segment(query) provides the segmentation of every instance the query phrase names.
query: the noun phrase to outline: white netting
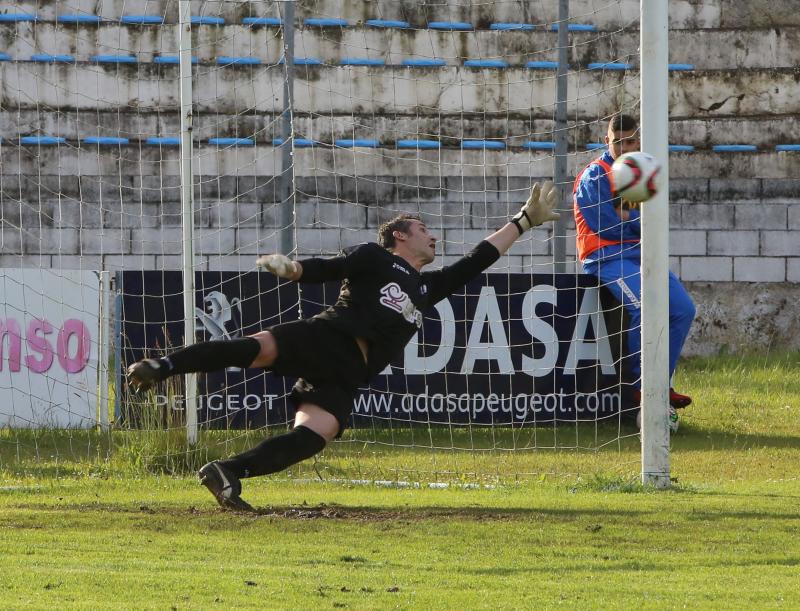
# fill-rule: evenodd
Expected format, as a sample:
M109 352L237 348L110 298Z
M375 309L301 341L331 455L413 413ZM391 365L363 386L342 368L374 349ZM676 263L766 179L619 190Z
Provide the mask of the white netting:
M230 338L316 311L336 293L281 284L254 272L256 255L281 250L289 238L295 256L333 255L343 247L376 239L377 226L398 212L417 212L440 239L440 255L432 267L451 264L518 210L534 180L554 177L558 49L558 3L517 1L410 6L391 2L310 3L296 6L293 66L284 62L285 2L193 2L193 166L197 339ZM65 321L82 317L92 329L90 372L97 370L100 284L87 287L78 303L63 286L88 282L80 272L107 271L115 278L109 311L112 446L133 447L141 429L171 429L150 447L156 464L167 465L181 450L185 423L179 378L144 400L128 396L120 372L132 360L182 345L180 126L177 2L107 3L101 9L59 2L51 5L16 4L0 22L7 45L2 69L2 264L4 272L0 425L19 426L19 414L30 410L14 376L34 376L24 365L32 331L21 342L23 365L18 373L6 364L16 348L7 321L27 322L49 316ZM618 384L622 375L614 314L603 317L597 290L576 270L573 223L532 230L480 280L439 307L389 376L382 375L356 403L354 425L328 455L329 465L371 466L372 451L383 447L434 448L394 470L497 473L503 460L451 450L628 447L636 430L620 424ZM564 217L570 219L571 178L594 156L613 112L637 113L638 1L571 2L568 24L567 129ZM293 413L284 403L290 383L258 371L231 370L200 378L200 415L202 456L224 454L254 438L266 424L286 427ZM40 267L55 277L38 295L60 314L42 314L21 289L4 289L15 279L30 277L7 269ZM29 431L8 430L8 448L37 448L58 422L32 418ZM38 371L35 384L51 393L48 413L72 409L54 389L79 385ZM73 430L66 455L96 455L105 436L76 444ZM93 384L83 391L95 409L107 409ZM520 457L515 474L539 470ZM36 335L55 346L58 331ZM283 90L289 79L293 92L287 108ZM292 146L289 168L282 166L286 146Z

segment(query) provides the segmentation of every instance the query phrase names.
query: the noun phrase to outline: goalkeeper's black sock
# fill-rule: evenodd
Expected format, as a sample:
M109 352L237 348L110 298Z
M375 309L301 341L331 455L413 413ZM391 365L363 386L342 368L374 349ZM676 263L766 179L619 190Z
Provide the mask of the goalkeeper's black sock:
M210 372L230 367L248 368L260 352L260 341L250 337L231 340L217 340L200 343L183 348L158 360L165 369L163 378L174 375L197 372Z
M253 448L226 460L218 461L222 466L231 471L239 478L244 478L270 474L281 471L299 462L315 455L324 449L326 442L324 438L307 427L300 425L288 433L267 439L261 442Z

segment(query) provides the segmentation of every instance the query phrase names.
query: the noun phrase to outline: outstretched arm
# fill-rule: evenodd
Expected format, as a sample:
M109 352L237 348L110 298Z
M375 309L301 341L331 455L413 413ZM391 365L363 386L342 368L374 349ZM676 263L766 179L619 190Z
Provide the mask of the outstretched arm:
M258 268L272 273L280 278L303 283L320 283L352 277L368 272L377 253L385 252L378 244L369 243L346 248L341 255L329 258L307 258L300 261L292 260L282 254L270 254L259 257L256 262Z
M519 212L503 227L486 238L488 242L495 246L501 255L505 254L514 242L526 231L532 227L541 225L546 222L558 220L561 216L553 210L557 196L557 189L551 181L547 181L542 185L535 183L532 187L530 196Z
M440 270L424 273L430 284L429 303L434 304L447 296L489 267L502 256L519 237L528 229L559 218L558 214L553 211L556 197L556 190L551 181L546 181L544 185L534 184L529 198L520 211L503 227L483 240L469 253L453 264Z

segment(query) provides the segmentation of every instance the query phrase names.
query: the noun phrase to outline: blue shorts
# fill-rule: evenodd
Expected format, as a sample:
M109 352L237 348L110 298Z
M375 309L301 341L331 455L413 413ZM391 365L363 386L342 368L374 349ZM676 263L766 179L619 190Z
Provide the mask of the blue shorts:
M632 374L636 379L631 381L636 386L640 386L641 368L640 362L641 342L641 270L639 257L626 257L619 255L596 261L587 261L583 263L584 271L598 278L602 286L606 287L623 306L630 317L630 327L628 331L628 343L629 355L635 356L631 361ZM695 307L691 298L677 277L670 271L669 276L669 373L671 378L695 315Z

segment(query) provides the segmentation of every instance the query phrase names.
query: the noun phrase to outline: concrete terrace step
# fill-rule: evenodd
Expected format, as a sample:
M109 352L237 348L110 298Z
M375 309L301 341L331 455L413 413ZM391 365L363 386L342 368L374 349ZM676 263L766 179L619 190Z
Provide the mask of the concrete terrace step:
M428 4L390 0L344 3L339 0L318 0L314 2L298 3L296 12L298 21L318 17L346 19L353 24L371 19L403 20L418 28L435 21L466 22L478 28L488 28L492 22L508 22L537 24L552 23L557 19L557 2L530 2L526 0L501 0L491 3L479 2L467 3L462 0L449 0ZM673 0L670 4L670 28L708 28L783 27L800 25L800 17L795 0L773 0L769 4L736 0ZM96 15L108 20L117 20L124 15L164 16L167 21L177 22L178 2L174 0L70 0L68 8L55 0L18 0L0 5L1 12L23 12L52 20L64 13ZM626 0L598 2L594 0L570 0L570 10L575 22L592 24L601 29L616 29L638 19L640 0ZM224 18L228 22L238 22L243 16L276 18L280 15L278 2L267 0L259 2L241 1L214 1L196 0L191 3L191 14Z
M295 32L296 57L314 59L328 65L338 65L345 59L366 59L396 66L411 58L439 58L451 65L461 65L467 60L501 58L511 66L524 66L530 61L557 61L557 33L543 29L531 31L471 31L455 33L445 31L354 27L339 30L334 37L327 29L307 28ZM52 22L0 23L0 32L5 31L8 42L4 50L13 60L29 60L33 55L71 56L77 61L87 61L91 56L107 54L134 55L140 63L150 63L162 56L169 58L177 54L177 35L174 26L154 27L133 27L115 22L77 26ZM688 64L700 69L718 69L792 67L796 64L796 50L800 45L800 27L785 26L780 28L706 30L674 30L670 32L670 61L677 64ZM218 57L245 57L257 59L263 64L276 64L282 56L282 36L279 29L231 23L223 26L196 26L193 32L193 55L200 64L215 65ZM605 32L577 32L570 35L570 63L574 70L596 62L638 63L639 32L635 27Z
M295 105L297 112L362 115L399 113L437 116L484 112L488 107L494 112L523 117L552 115L555 81L549 72L521 69L490 71L446 67L429 69L307 66L296 68ZM137 111L175 109L178 105L177 66L76 64L0 63L0 90L7 110L31 108L50 111L62 109L96 110L129 109ZM795 68L674 73L670 83L670 111L674 116L687 117L787 115L800 113L800 85ZM195 86L195 112L228 114L280 112L282 105L283 72L279 66L198 70ZM639 95L638 74L589 70L569 75L569 116L604 117L618 109L636 105Z
M334 206L340 204L388 205L394 202L519 202L525 199L533 181L546 179L551 176L465 176L457 175L423 176L365 175L356 177L345 175L297 176L295 195L296 202L317 202ZM0 175L0 199L3 203L3 218L10 221L39 210L38 202L74 202L136 216L137 206L147 204L166 204L157 212L158 216L179 217L180 187L180 176L155 173L143 176ZM795 196L800 186L800 179L733 178L672 178L670 182L670 200L672 204L723 206L746 202L769 204L779 210L781 205L792 205L800 222L800 203ZM200 211L209 211L218 202L270 205L281 201L278 176L241 175L211 176L203 175L194 177L194 197ZM785 229L785 223L763 222L762 229ZM59 215L54 209L50 215L52 224ZM176 223L177 219L165 219L166 223ZM55 205L48 204L44 209L51 210Z
M499 151L448 149L431 150L337 148L322 147L295 150L295 175L327 177L334 176L547 176L553 173L553 158L550 153L508 149ZM37 177L43 168L58 168L66 176L88 175L117 176L179 175L179 152L177 147L164 148L139 146L111 147L21 147L3 144L0 148L0 161L5 175L29 174ZM671 153L670 158L670 176L677 178L780 178L800 175L800 152L719 153L708 151L690 153ZM221 147L204 145L196 147L195 175L208 177L238 175L273 176L279 173L281 150L273 146ZM570 156L567 169L573 174L598 155L597 151L582 151Z
M500 140L513 149L530 141L547 142L552 141L554 125L551 116L518 118L502 113L488 113L435 116L427 115L342 115L298 113L293 119L297 136L324 143L346 138L369 138L377 140L382 147L394 147L397 141L407 139L436 140L441 147L458 147L462 138ZM178 139L180 127L178 111L128 111L123 113L113 110L88 112L72 110L41 112L37 109L25 109L18 112L0 112L0 135L7 144L33 134L65 138L67 146L74 147L87 136L102 133L127 138L135 144L156 137ZM795 115L770 117L751 117L671 118L669 129L670 142L709 150L717 144L752 144L762 151L772 150L777 145L799 140ZM281 136L281 122L278 114L243 114L199 113L194 116L193 135L197 143L220 137L248 137L263 145ZM569 149L583 148L588 143L601 142L607 125L602 119L578 113L586 122L569 122Z

